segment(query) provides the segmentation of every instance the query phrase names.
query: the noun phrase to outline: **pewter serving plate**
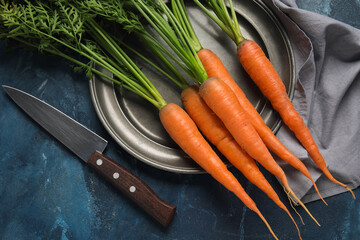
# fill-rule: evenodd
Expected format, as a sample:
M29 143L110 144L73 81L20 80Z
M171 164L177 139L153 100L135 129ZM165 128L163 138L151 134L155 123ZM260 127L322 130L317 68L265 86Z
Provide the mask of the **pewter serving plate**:
M93 102L98 115L104 126L117 143L136 158L156 168L179 173L203 173L204 171L175 144L165 131L160 122L157 109L145 100L126 90L105 81L94 75L90 82L90 89ZM267 7L260 1L239 0L234 2L241 30L245 38L254 40L263 48L286 85L289 96L292 98L295 84L295 66L290 42L282 26ZM218 27L196 6L189 3L187 7L188 13L197 34L204 48L209 48L219 56L234 78L261 115L267 124L275 133L278 129L281 122L280 118L273 110L267 101L242 68L236 55L236 46L224 32ZM144 65L143 71L159 90L167 102L173 102L181 105L180 95L181 90L148 67Z

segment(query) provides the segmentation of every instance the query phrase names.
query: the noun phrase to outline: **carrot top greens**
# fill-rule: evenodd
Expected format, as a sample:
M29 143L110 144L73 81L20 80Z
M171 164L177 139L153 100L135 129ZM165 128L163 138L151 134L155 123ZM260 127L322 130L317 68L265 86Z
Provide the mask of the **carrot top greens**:
M174 15L181 25L187 35L187 39L191 42L191 44L197 53L198 52L203 48L195 32L191 23L188 15L186 11L185 5L183 0L171 0L171 3L172 11Z
M150 25L166 43L181 61L178 65L198 84L202 84L208 77L206 72L200 60L197 55L197 49L202 46L190 37L189 28L185 28L183 23L180 22L173 13L162 0L158 1L150 0L147 1L143 0L129 0L133 5L137 9Z
M76 70L81 70L89 74L94 73L119 85L137 94L150 102L155 106L160 109L167 104L160 94L150 81L116 42L94 19L95 14L87 14L70 1L54 0L45 2L40 0L34 1L24 0L23 4L10 2L1 0L0 5L0 38L7 40L14 40L26 46L37 49L42 52L47 52L64 58L76 65ZM111 72L114 77L111 77L94 68L94 64L103 68ZM83 62L85 58L89 62ZM78 3L82 1L73 1Z
M175 68L174 63L185 70L187 66L185 66L166 49L155 37L151 35L141 22L138 16L138 12L135 13L136 9L130 1L106 0L101 1L97 0L84 0L82 1L72 1L84 14L95 15L102 20L105 20L111 23L115 23L119 24L121 29L126 31L130 34L134 34L139 41L145 44L147 49L151 51L154 55L158 57L168 70L171 72L172 76L167 73L162 69L161 69L150 60L145 58L144 55L132 48L117 37L113 36L113 38L123 46L130 50L162 73L181 88L184 88L188 86L187 82L180 72Z
M235 10L234 9L232 0L228 0L230 9L231 16L229 13L225 0L206 0L209 6L214 12L209 11L199 0L193 0L201 9L205 13L232 39L237 45L245 39L242 34L240 30Z

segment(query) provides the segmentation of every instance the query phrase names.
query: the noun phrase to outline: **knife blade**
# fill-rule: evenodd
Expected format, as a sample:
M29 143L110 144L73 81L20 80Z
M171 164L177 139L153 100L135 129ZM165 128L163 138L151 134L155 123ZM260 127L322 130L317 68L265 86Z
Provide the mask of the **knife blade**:
M165 227L169 225L175 213L176 207L162 200L146 183L119 164L102 153L107 145L107 141L65 114L43 101L21 90L8 86L3 85L4 90L17 105L22 109L36 122L79 157L83 161L94 169L107 180L117 189L127 196L145 211Z

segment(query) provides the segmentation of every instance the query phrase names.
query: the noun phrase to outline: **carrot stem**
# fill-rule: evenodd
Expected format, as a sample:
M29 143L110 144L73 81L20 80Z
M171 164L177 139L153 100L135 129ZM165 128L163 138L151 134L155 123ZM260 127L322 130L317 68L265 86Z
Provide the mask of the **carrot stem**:
M234 10L232 1L230 0L229 1L230 6L231 10L231 17L227 11L227 7L224 0L207 0L208 4L215 14L214 14L210 11L198 0L194 0L194 1L206 15L207 15L223 30L237 45L245 39L242 34L240 30L238 22L235 11Z

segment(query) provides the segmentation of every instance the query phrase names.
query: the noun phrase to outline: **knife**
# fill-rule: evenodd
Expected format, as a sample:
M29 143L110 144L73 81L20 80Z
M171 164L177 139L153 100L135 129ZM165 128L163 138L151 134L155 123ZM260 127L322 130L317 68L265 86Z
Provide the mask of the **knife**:
M107 145L107 141L60 111L41 100L27 93L15 88L2 85L5 91L19 107L23 109L28 115L74 153L81 159L93 168L116 188L128 197L165 227L169 225L175 213L176 207L159 198L153 190L144 182L136 176L116 162L103 154L102 153Z

